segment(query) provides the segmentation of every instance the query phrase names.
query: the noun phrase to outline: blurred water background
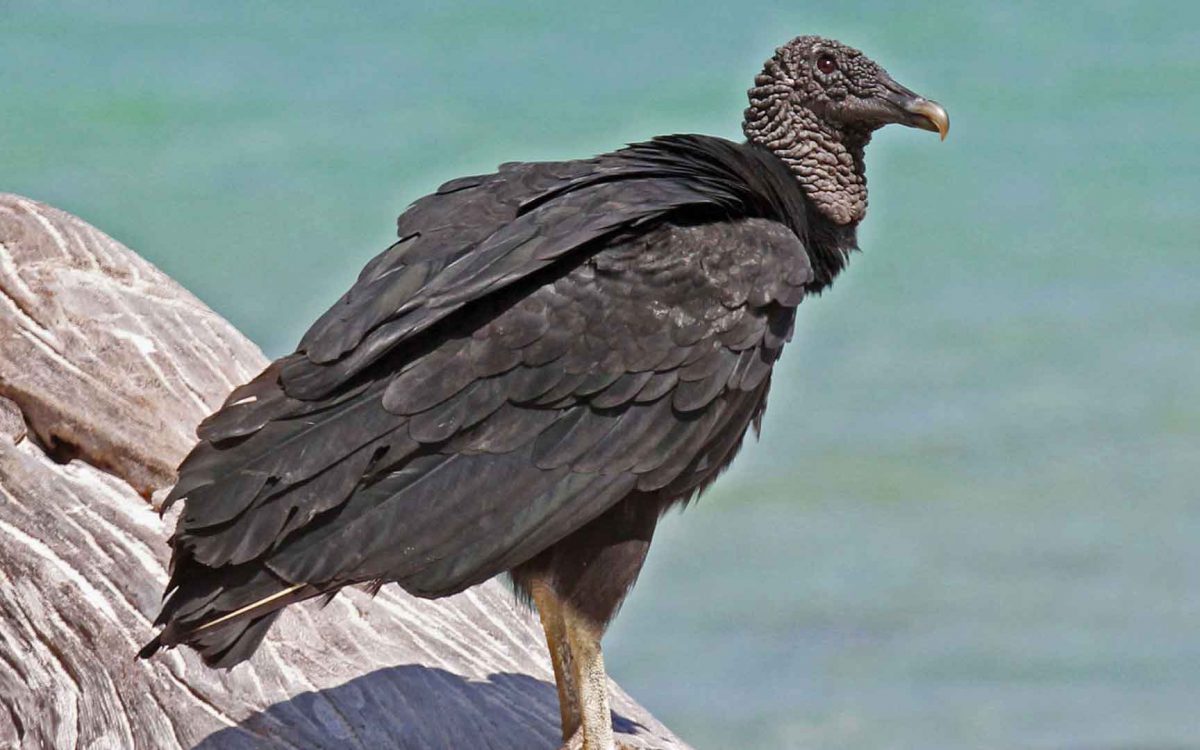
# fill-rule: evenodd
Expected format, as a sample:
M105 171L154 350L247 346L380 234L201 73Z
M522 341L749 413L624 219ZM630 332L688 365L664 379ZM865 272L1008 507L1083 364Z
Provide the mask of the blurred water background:
M872 205L853 264L831 292L803 304L798 334L778 371L762 438L699 505L666 520L642 580L606 642L610 669L623 685L698 748L1069 748L1081 750L1200 748L1200 177L1200 4L1156 2L906 4L878 1L515 3L48 3L0 1L0 186L73 211L153 260L276 356L290 350L306 326L350 284L363 262L388 244L400 209L444 180L510 160L583 157L659 133L699 132L737 138L745 90L774 46L801 32L834 36L865 50L907 85L946 104L954 124L949 141L895 127L881 132L867 153Z

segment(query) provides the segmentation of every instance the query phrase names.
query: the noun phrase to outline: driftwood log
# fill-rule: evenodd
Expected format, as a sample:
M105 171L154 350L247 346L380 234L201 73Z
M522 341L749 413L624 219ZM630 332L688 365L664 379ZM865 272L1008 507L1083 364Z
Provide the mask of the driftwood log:
M170 519L160 519L150 500L171 484L174 466L192 444L194 425L236 385L256 373L266 362L258 349L197 299L136 254L74 216L17 196L0 196L0 748L431 748L517 750L559 747L556 695L539 627L498 581L441 601L417 600L391 585L374 598L359 590L346 591L323 610L312 603L290 608L252 661L225 672L208 670L185 648L139 662L133 654L148 638L166 576ZM675 749L685 746L614 685L614 717L621 741L633 747Z

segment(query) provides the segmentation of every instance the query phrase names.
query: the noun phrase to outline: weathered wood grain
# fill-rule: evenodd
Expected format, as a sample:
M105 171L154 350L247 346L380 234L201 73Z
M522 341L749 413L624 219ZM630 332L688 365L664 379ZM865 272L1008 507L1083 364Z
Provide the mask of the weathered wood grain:
M230 389L262 369L263 357L248 340L152 265L91 226L59 210L14 196L0 194L0 394L18 401L42 443L67 456L77 453L87 462L107 468L143 494L170 483L175 466L194 442L193 429L198 417L217 404Z
M148 637L166 574L170 520L161 520L144 498L170 484L174 466L191 444L195 423L235 385L255 373L266 361L251 343L182 288L135 254L74 216L17 196L0 194L0 709L0 747L27 748L484 748L520 750L557 747L557 704L548 662L536 623L497 581L436 603L411 598L393 585L373 599L359 590L345 593L324 609L305 604L288 610L253 660L226 673L207 669L185 648L139 662L133 654ZM614 710L621 741L633 747L673 749L685 746L614 685Z
M22 414L15 402L0 396L0 442L6 442L10 444L15 444L23 440L26 434L26 428Z

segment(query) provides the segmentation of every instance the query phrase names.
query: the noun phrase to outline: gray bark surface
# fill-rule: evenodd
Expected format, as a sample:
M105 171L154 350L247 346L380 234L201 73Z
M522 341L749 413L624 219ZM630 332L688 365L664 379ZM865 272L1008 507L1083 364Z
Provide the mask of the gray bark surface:
M225 321L144 259L76 217L19 196L0 194L0 747L25 748L471 748L524 750L559 747L557 698L539 626L496 580L443 601L418 600L389 585L376 597L348 589L323 610L312 603L289 607L252 661L228 671L210 671L186 648L141 661L133 655L149 637L165 579L172 518L160 519L147 499L172 483L174 467L192 444L194 426L235 387L266 365L262 353ZM619 741L631 747L687 750L684 744L613 684L613 706Z

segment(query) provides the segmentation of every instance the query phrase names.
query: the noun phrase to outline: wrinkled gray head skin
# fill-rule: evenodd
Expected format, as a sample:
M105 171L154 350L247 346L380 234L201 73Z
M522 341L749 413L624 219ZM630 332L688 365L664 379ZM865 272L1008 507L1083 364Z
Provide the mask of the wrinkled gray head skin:
M883 68L859 51L838 42L814 36L801 36L776 50L749 92L750 106L745 110L744 133L749 140L769 149L789 165L810 200L827 218L840 225L858 223L863 217L868 203L863 153L873 131L891 122L939 132L944 139L950 122L942 107L920 96L893 80Z

